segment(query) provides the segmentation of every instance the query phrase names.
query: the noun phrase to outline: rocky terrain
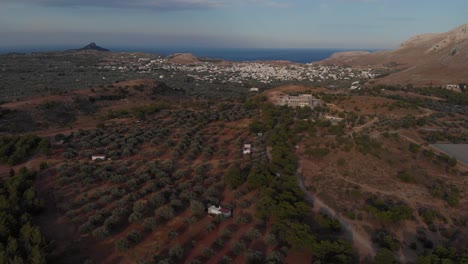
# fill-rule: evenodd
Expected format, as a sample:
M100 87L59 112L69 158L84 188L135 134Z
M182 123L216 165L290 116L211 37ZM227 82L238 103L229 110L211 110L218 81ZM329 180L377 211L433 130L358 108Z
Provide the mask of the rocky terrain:
M337 53L330 58L318 63L321 64L328 64L362 66L371 66L375 68L393 68L397 72L379 80L375 83L405 85L412 84L418 86L444 86L450 84L466 83L468 80L467 74L468 60L468 23L445 33L434 34L436 33L418 35L409 39L405 42L396 50L371 53L361 52L355 52Z

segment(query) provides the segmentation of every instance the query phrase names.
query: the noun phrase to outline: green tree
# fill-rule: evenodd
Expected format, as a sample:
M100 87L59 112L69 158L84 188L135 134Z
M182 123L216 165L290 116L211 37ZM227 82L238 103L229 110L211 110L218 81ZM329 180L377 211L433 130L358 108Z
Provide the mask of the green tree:
M244 183L246 179L245 178L242 174L242 172L238 163L234 163L229 166L229 167L224 177L224 180L227 185L230 189L234 189L238 187Z
M393 252L388 249L384 248L380 248L377 253L374 259L376 264L394 264L398 263L396 260L394 255Z

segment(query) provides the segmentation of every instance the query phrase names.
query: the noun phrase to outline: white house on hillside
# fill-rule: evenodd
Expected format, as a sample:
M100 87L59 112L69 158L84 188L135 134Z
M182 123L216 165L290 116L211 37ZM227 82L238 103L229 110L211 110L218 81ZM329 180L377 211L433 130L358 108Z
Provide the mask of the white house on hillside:
M222 208L221 206L217 206L213 205L208 208L208 214L217 216L218 215L223 215L225 217L230 217L231 215L231 210L226 208Z
M101 160L106 160L106 155L102 154L96 154L98 155L94 155L90 158L94 161Z
M243 154L246 155L251 154L252 150L252 145L250 144L244 144L243 150Z

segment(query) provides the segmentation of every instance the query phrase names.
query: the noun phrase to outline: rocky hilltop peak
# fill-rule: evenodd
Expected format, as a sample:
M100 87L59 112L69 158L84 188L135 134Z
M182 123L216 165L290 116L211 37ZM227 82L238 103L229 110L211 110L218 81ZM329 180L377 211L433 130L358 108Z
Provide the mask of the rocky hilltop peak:
M444 38L431 47L431 48L426 51L429 52L436 52L447 47L459 44L459 42L468 40L468 24L464 24L464 25L458 27L446 33L440 34L440 36Z
M103 52L107 52L111 51L105 48L103 48L97 45L97 44L93 42L88 45L80 49L75 50L78 51L88 51L90 50Z

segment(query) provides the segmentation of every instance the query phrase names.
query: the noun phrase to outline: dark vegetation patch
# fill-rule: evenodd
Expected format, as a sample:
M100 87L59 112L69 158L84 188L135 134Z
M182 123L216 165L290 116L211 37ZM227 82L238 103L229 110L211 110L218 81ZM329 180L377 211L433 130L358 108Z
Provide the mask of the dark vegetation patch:
M2 108L0 108L0 133L18 133L29 132L37 130L38 125L30 113L23 111L17 110L13 110Z
M0 162L3 163L8 164L11 166L19 164L25 161L30 157L38 150L45 154L49 153L49 142L47 139L38 137L34 135L25 135L21 136L0 136Z
M38 213L43 206L43 202L38 196L34 184L35 173L23 168L0 184L0 201L1 205L0 224L0 258L3 263L46 263L46 256L47 246L39 228L33 224L32 217Z

